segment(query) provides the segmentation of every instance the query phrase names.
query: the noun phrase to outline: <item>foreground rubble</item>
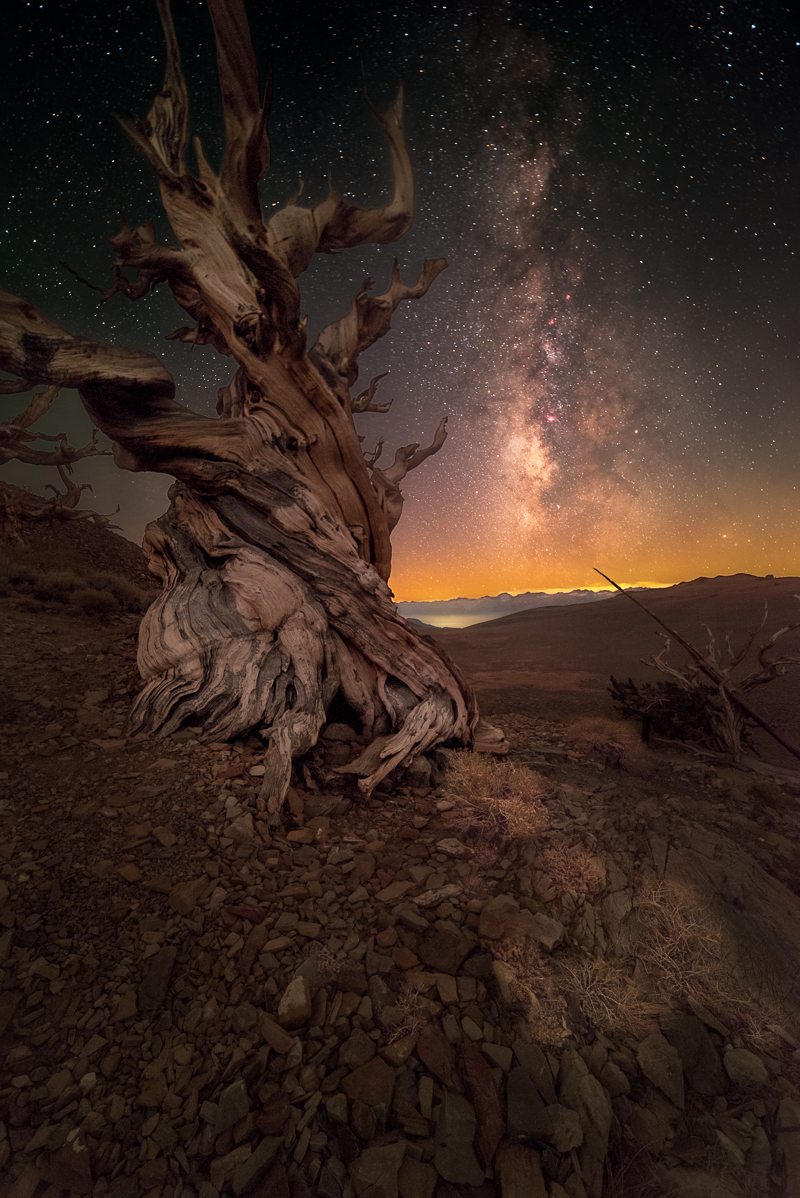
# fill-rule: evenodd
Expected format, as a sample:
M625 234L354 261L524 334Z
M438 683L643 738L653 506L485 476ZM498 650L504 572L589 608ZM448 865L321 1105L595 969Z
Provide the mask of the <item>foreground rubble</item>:
M270 830L258 814L259 745L203 745L191 731L159 743L125 738L123 721L133 680L132 623L98 629L64 612L45 617L8 602L0 615L8 646L0 882L0 1171L8 1198L64 1194L200 1198L234 1194L378 1198L500 1194L505 1198L600 1198L604 1194L723 1198L800 1195L800 1117L797 968L800 954L796 796L658 755L615 754L523 712L505 721L517 754L541 782L540 827L529 839L499 838L466 817L438 757L367 802L319 780L350 754L353 733L345 724L329 727L316 768L292 794L284 826ZM700 969L722 964L742 985L730 992Z

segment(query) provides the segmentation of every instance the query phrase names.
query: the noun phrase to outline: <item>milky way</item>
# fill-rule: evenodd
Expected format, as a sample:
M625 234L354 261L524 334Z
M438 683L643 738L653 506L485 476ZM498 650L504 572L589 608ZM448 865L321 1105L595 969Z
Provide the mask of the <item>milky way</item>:
M797 391L797 32L787 5L558 4L537 13L529 4L358 3L335 10L281 3L249 6L258 54L274 71L273 168L263 187L266 207L285 201L302 173L310 202L322 195L329 162L339 189L371 204L386 194L386 161L362 95L362 73L375 100L383 105L403 78L419 195L416 225L401 245L318 259L301 282L312 333L343 312L367 272L381 290L396 252L405 277L414 278L424 257L445 255L451 266L425 298L397 315L391 335L364 356L362 379L389 369L381 390L395 400L390 415L361 417L366 444L429 440L441 414L448 413L450 436L442 452L407 479L405 513L395 536L394 588L401 599L586 585L596 564L626 581L662 581L737 570L796 574L800 569L797 500L800 412ZM136 223L159 216L154 184L112 120L113 111L145 113L160 81L161 43L154 11L139 2L116 9L76 2L14 4L5 45L3 287L25 295L72 331L162 352L186 404L209 414L231 367L208 350L191 351L162 339L181 320L167 294L128 307L121 298L101 308L59 261L104 284L109 276L108 237L122 214ZM173 0L193 101L193 120L212 154L220 143L208 18L197 0ZM165 507L165 479L120 474L107 459L80 464L80 478L94 481L100 511L121 502L123 527L132 536ZM80 440L86 425L75 396L64 394L43 427ZM41 489L48 479L12 466L2 476Z

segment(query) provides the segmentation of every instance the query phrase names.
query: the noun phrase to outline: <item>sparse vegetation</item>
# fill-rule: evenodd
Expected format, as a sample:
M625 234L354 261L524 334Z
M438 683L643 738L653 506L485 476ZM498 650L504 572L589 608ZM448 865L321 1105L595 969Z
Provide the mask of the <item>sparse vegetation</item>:
M659 1004L648 1001L642 994L633 977L630 968L612 959L587 955L578 958L563 958L559 963L559 971L565 992L574 997L592 1028L610 1035L621 1034L642 1039L651 1029Z
M736 650L729 633L724 640L724 648L719 645L711 628L704 624L708 639L704 654L676 632L664 636L665 645L661 652L642 661L668 676L668 681L658 684L622 682L612 675L609 689L613 699L624 715L642 720L642 738L648 741L652 730L673 738L698 741L729 754L733 762L738 761L744 750L754 751L752 732L758 726L795 756L800 756L800 751L750 707L746 697L750 691L783 677L790 667L800 665L800 654L776 655L776 646L786 635L800 631L800 622L783 625L761 643L757 643L767 623L768 610L766 604L761 622ZM668 660L672 636L689 655L688 663L676 666Z
M449 765L445 786L445 796L457 803L464 831L475 834L480 840L530 839L537 836L548 827L550 819L544 800L553 794L553 787L543 776L521 765L479 754L455 752L449 754Z
M567 892L578 898L584 898L601 890L604 879L604 871L601 863L581 842L568 842L561 838L544 845L536 865L550 877L557 891Z
M723 924L690 894L683 893L676 887L662 884L641 895L636 905L636 918L633 926L635 939L629 946L639 961L658 1001L671 1002L692 998L707 1006L727 1024L737 1029L746 1041L756 1049L771 1051L779 1048L785 1015L780 988L775 979L757 975L752 960L744 969L727 935Z
M412 985L406 984L398 996L394 1005L393 1020L387 1030L388 1043L393 1044L409 1036L416 1035L431 1018L429 1007L427 1001L419 989Z
M47 604L62 604L71 606L93 615L112 615L119 612L140 612L146 610L149 600L145 592L124 577L105 572L78 574L67 570L43 571L24 565L0 565L0 596L20 596Z
M672 681L635 683L633 679L622 681L612 675L608 689L617 709L626 719L640 721L643 729L643 739L647 740L652 733L668 739L688 741L710 748L718 747L712 716L714 711L715 691L713 687L698 682L693 688L687 689Z

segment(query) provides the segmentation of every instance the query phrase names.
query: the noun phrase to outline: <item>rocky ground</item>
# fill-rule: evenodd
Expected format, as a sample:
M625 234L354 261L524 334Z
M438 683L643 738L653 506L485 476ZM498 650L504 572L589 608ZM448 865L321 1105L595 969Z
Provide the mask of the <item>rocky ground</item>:
M259 811L260 744L203 744L191 730L161 742L127 738L123 724L135 678L133 617L98 621L11 598L0 600L3 665L0 810L0 1192L7 1198L68 1194L198 1198L237 1195L565 1198L674 1195L678 1198L796 1198L800 1193L800 922L798 786L711 768L684 757L639 749L621 730L557 725L519 708L502 712L515 768L478 778L495 797L465 806L442 754L365 801L331 780L330 770L352 753L352 729L334 724L290 799L282 828L268 829ZM532 812L528 831L508 823L503 804Z

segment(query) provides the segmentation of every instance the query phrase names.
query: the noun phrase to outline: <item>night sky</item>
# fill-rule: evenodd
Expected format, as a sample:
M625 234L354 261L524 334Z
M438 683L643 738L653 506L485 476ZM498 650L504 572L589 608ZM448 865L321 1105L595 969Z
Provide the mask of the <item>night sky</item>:
M407 88L407 125L419 192L412 233L395 246L318 257L300 283L312 334L345 311L365 274L383 291L395 252L407 280L415 278L425 257L446 256L451 265L425 298L398 311L392 332L362 357L361 381L388 369L379 398L395 398L391 415L360 417L368 448L381 436L389 449L412 440L428 442L442 413L450 416L446 447L407 479L405 512L396 533L393 587L400 600L593 585L595 564L625 583L670 581L738 571L800 574L800 398L798 394L798 193L800 182L800 25L785 4L608 3L364 3L320 5L250 0L256 53L273 68L272 168L262 186L266 211L289 198L302 174L308 201L323 198L328 162L339 190L366 204L380 202L389 189L385 152L362 95L362 70L374 102L384 107L402 79ZM162 339L185 320L166 289L133 304L119 296L104 306L58 264L62 260L100 286L111 282L110 236L123 215L133 224L154 220L167 239L153 177L115 123L112 113L145 115L162 76L162 43L154 3L12 2L3 23L2 287L25 296L70 331L162 353L184 404L210 414L231 360ZM220 148L220 128L210 22L200 0L173 0L197 131L213 161ZM132 538L165 508L167 478L118 472L109 458L78 463L75 479L94 482L100 512L122 505L119 521ZM41 428L83 443L90 428L76 396L64 391ZM54 472L11 466L1 476L41 490ZM22 405L13 397L0 399L8 415Z

